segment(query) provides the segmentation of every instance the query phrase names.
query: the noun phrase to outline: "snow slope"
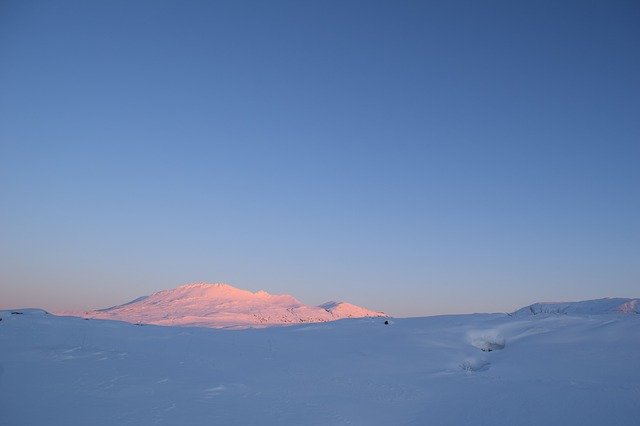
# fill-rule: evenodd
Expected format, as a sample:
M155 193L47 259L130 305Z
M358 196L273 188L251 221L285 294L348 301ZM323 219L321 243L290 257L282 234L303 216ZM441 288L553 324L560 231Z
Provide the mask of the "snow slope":
M536 303L518 310L513 313L516 315L536 315L545 313L558 314L580 314L589 315L612 314L616 313L623 314L636 314L640 313L640 299L618 298L605 298L601 299L574 302L554 302Z
M136 323L181 326L202 326L216 328L241 328L311 322L326 322L344 318L377 317L387 316L383 313L373 311L344 302L332 302L319 306L308 306L289 295L272 295L264 291L254 293L236 288L226 284L215 284L200 283L184 285L170 290L161 291L145 297L141 297L129 303L101 310L79 313L67 313L93 319L112 319Z
M640 424L640 315L562 315L548 314L513 316L502 314L478 314L401 319L367 318L259 329L230 330L178 327L137 326L131 323L53 316L40 311L27 311L21 315L2 310L0 325L0 425L235 425L564 425Z

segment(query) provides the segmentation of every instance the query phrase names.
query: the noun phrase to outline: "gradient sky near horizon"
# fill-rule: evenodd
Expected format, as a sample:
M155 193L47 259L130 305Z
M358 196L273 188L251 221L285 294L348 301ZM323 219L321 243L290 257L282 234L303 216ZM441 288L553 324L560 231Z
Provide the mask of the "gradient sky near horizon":
M636 1L146 1L4 1L0 1L0 309L30 306L54 310L99 308L125 302L141 295L195 281L226 282L240 288L291 294L310 305L340 299L400 316L512 310L532 302L640 296L640 4Z

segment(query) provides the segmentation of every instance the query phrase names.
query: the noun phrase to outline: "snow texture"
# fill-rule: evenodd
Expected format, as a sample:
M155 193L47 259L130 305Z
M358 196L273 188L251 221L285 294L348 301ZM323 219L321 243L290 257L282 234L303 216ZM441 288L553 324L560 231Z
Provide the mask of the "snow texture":
M607 314L587 315L567 312L563 315L540 313L536 315L479 314L400 319L366 318L258 329L229 330L191 327L138 326L124 322L53 316L41 310L0 311L0 425L273 425L570 425L638 424L640 420L640 315ZM486 351L497 344L502 349Z

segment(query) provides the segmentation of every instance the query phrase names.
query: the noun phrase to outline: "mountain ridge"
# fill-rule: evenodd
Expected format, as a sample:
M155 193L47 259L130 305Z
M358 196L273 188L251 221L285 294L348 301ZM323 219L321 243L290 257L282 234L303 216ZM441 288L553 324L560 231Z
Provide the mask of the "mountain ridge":
M608 314L640 314L640 299L636 298L610 298L606 298L569 302L539 302L521 308L513 312L513 315L528 315L551 314L569 315L572 314L589 315Z
M238 328L259 327L305 323L327 322L345 318L386 317L385 313L371 310L346 302L330 302L317 306L306 305L291 295L283 295L271 294L263 290L253 292L237 288L225 283L208 283L201 282L181 285L173 289L163 290L137 298L129 302L107 308L72 314L89 319L103 319L120 320L133 323L178 326L198 326L214 328Z

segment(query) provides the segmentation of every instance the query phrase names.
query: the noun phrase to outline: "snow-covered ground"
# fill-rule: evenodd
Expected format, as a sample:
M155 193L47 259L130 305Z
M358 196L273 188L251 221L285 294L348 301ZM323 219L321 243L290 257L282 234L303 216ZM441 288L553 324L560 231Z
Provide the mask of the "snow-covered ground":
M607 425L640 424L640 314L573 315L541 314L531 315L479 314L400 319L368 318L260 329L228 330L204 328L140 326L124 322L53 316L37 310L18 310L23 314L0 313L0 425L403 425Z

